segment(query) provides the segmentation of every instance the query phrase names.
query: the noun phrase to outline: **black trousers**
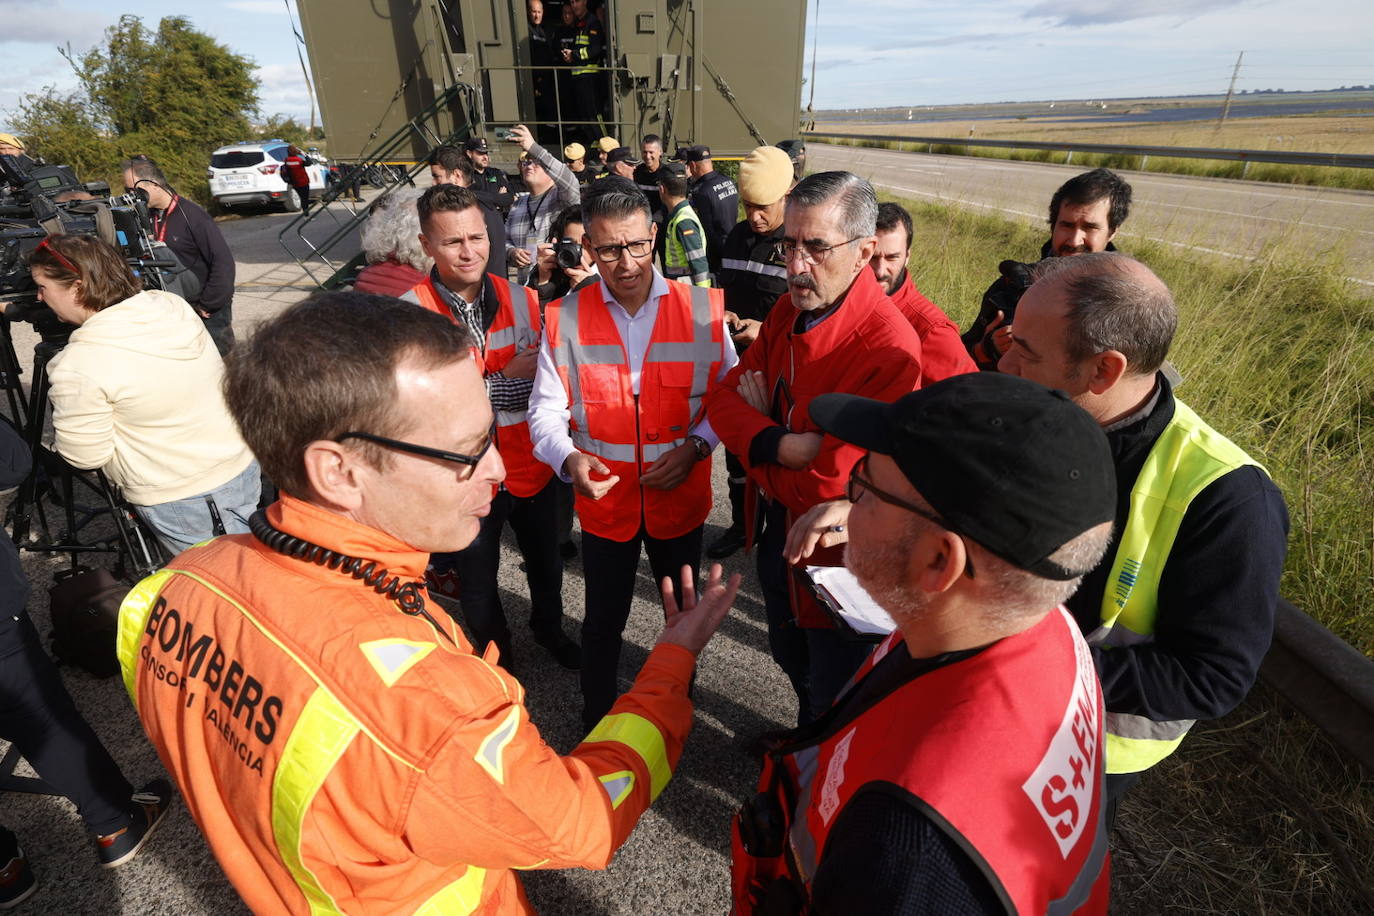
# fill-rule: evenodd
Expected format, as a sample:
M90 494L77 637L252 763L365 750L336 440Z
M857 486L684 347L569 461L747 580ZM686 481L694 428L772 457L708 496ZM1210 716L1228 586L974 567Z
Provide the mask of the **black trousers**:
M561 630L563 618L562 596L563 564L559 551L560 531L558 526L560 491L571 487L554 477L542 490L528 498L518 498L502 487L493 501L489 515L482 519L478 536L470 546L454 555L459 581L462 614L473 634L478 652L483 650L488 642L495 642L506 660L511 657L511 634L498 589L501 537L505 524L509 521L524 561L531 602L530 626L537 636L550 635Z
M617 542L584 531L582 541L583 565L586 585L584 622L582 629L582 664L580 673L584 704L583 721L588 730L609 712L617 696L617 679L623 631L627 623L640 562L641 543L648 558L655 584L668 576L678 587L683 566L689 566L695 578L701 559L703 527L699 526L682 536L664 540L652 538L642 529L629 541Z
M26 612L16 616L0 615L0 737L13 743L35 771L48 784L75 803L89 830L103 836L129 825L133 789L74 704Z

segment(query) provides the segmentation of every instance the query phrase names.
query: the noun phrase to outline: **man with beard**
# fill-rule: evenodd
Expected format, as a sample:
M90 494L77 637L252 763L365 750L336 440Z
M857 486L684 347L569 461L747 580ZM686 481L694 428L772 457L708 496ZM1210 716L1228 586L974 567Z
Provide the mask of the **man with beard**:
M880 285L911 324L922 341L922 384L926 385L953 375L977 370L960 340L957 327L942 310L918 291L911 280L907 267L913 232L911 216L905 209L895 203L885 202L879 206L877 222L877 246L870 264Z
M783 236L777 247L787 272L788 293L774 305L737 368L711 390L707 414L728 450L740 457L747 473L746 509L759 506L766 520L758 551L758 571L768 617L770 651L791 681L798 698L800 724L821 714L865 657L865 646L846 639L789 569L782 551L790 522L819 503L840 497L862 450L822 433L806 411L812 399L830 391L894 400L920 386L922 341L875 281L869 263L875 250L876 196L870 183L850 173L836 171L811 175L801 181L786 198ZM840 565L838 550L814 559L818 565ZM757 527L746 522L746 532L752 537Z
M1128 216L1132 194L1131 186L1113 171L1101 168L1076 176L1063 184L1053 196L1048 210L1052 236L1041 249L1041 260L1099 251L1116 251L1111 241ZM980 369L995 369L998 360L1010 347L1014 311L1021 296L1032 283L1030 265L1006 259L999 264L1000 277L985 292L978 317L962 336L962 341Z
M947 379L890 404L846 395L825 395L813 401L810 413L824 432L868 451L849 477L846 499L820 506L793 528L788 553L800 559L818 544L848 539L844 562L897 628L875 649L837 704L812 725L770 740L758 793L742 807L734 823L734 913L1106 913L1108 887L1107 832L1103 819L1104 709L1089 649L1062 603L1103 556L1111 535L1115 486L1110 449L1092 417L1059 392L1016 378L975 372Z

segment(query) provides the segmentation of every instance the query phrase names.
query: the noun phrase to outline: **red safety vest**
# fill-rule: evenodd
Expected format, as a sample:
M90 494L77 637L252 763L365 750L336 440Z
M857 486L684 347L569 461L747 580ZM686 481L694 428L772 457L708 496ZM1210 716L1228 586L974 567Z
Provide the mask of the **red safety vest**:
M1106 913L1109 867L1105 821L1103 701L1089 650L1068 611L1060 607L1028 630L1002 640L971 657L924 673L898 686L880 700L836 716L818 736L781 747L767 755L759 789L776 797L783 822L776 831L783 852L774 858L758 858L745 853L738 815L734 822L733 884L736 913L756 912L761 891L777 878L790 882L807 901L829 830L850 800L861 791L900 789L965 850L988 878L1009 914ZM857 684L902 637L896 632L877 648L854 678Z
M515 357L520 349L538 346L541 324L537 296L533 290L525 287L514 287L507 280L488 274L489 287L495 291L499 307L483 342L479 363L485 377L501 370ZM552 477L552 470L534 457L527 421L527 409L514 411L498 410L495 414L497 429L496 443L507 472L503 485L516 497L527 498L538 494ZM423 307L456 321L456 317L435 288L430 277L411 289ZM512 289L519 289L524 297L523 308L514 308Z
M663 539L681 536L704 522L711 508L711 460L698 461L685 481L671 491L642 487L638 478L656 459L684 443L704 414L704 400L709 383L717 376L722 361L724 302L721 290L671 283L661 300L640 376L639 396L633 394L628 355L597 282L546 307L547 343L568 395L571 439L579 450L596 456L621 480L597 501L577 493L576 506L583 530L617 542L629 541L643 527L652 538Z

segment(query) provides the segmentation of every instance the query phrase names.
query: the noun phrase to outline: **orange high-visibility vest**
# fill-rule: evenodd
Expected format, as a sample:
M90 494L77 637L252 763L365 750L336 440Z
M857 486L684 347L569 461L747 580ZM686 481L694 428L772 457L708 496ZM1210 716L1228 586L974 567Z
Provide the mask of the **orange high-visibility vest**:
M483 342L479 363L485 377L501 370L515 357L520 349L538 346L541 325L537 294L527 287L515 287L503 278L488 274L486 278L495 293L499 307ZM552 477L552 470L534 457L527 421L527 410L496 410L495 419L497 430L496 443L507 471L504 486L516 497L527 498L539 493ZM432 277L427 279L412 289L423 307L456 321L456 317L433 285ZM520 289L524 299L521 309L514 306L512 289Z
M596 456L621 480L597 501L577 493L576 506L583 530L611 540L627 542L643 527L652 538L665 539L682 535L703 523L711 508L711 460L698 461L685 481L670 491L641 486L639 476L664 454L684 444L704 413L708 383L717 376L722 361L724 303L722 290L671 283L661 300L642 368L638 397L633 393L628 354L597 282L548 306L546 313L548 345L568 395L571 439L579 450Z

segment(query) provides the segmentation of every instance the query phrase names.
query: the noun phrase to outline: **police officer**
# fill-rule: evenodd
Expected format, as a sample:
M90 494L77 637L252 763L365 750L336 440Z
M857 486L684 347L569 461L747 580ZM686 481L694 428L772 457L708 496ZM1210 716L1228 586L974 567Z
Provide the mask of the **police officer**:
M463 149L477 175L477 183L471 190L485 193L485 199L491 202L504 216L508 213L515 197L509 189L509 181L505 173L500 169L490 165L490 150L486 139L481 137L472 137L465 141Z
M713 274L720 275L722 250L726 237L737 222L739 191L731 179L714 170L710 148L705 145L693 145L682 150L680 158L685 162L689 178L689 200L701 220L706 239L709 265Z
M792 162L786 153L777 147L763 146L752 151L740 164L740 191L746 217L735 225L721 245L721 266L716 277L725 294L726 312L737 348L741 351L757 338L761 324L774 303L787 289L786 268L776 250L776 243L782 238L785 196L793 184ZM727 450L726 459L732 518L731 526L707 547L706 555L714 560L729 556L745 545L744 500L745 471L736 457Z
M705 238L700 217L687 199L687 175L685 166L679 162L668 162L661 166L657 192L666 212L666 236L664 266L664 277L703 286L710 286L709 269Z

